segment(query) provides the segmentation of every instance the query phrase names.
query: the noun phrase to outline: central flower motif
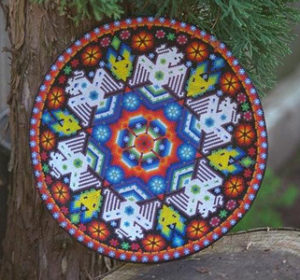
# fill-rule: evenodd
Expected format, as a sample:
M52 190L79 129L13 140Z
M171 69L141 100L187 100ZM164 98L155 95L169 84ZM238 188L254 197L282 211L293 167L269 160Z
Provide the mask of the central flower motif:
M131 167L140 166L144 171L149 171L157 169L164 158L170 155L172 151L172 145L166 136L167 127L161 119L152 120L152 116L149 120L140 115L129 118L127 127L118 133L117 144L123 149L122 154L122 161ZM128 140L132 139L132 141Z
M164 115L163 110L158 110L154 113L141 105L138 110L131 112L123 109L119 122L111 125L111 130L113 134L111 138L116 140L107 143L110 149L114 151L111 164L121 166L126 171L125 173L131 176L137 176L147 181L154 175L158 175L165 176L167 168L173 163L179 161L177 154L177 147L181 144L181 140L177 137L175 129L177 123L167 119Z
M139 136L135 139L135 146L137 150L141 153L141 156L145 153L149 152L153 150L154 142L156 139L151 138L151 136L145 133Z
M153 87L142 87L132 91L128 88L123 94L108 97L97 111L90 139L89 162L96 169L98 174L120 194L126 191L126 195L133 196L138 200L152 197L180 189L192 178L195 165L200 155L198 148L201 134L194 125L192 114L164 90L158 90Z

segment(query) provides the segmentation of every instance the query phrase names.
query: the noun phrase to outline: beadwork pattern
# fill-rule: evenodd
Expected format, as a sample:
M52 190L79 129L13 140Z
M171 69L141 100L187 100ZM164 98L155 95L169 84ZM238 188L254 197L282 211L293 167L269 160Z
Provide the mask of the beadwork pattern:
M61 54L46 75L35 101L31 119L30 142L34 171L38 189L47 207L60 225L80 242L104 255L118 259L135 262L161 262L192 254L208 246L230 230L249 208L256 195L263 176L267 154L267 137L262 108L256 91L244 70L223 43L207 33L187 24L162 18L156 19L150 17L131 19L104 25L86 34Z

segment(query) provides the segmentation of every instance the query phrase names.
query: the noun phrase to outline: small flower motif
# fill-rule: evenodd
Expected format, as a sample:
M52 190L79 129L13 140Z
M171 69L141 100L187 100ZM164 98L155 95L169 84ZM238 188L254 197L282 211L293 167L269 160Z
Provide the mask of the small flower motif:
M253 128L250 124L241 124L236 127L234 134L236 140L239 145L246 146L250 145L253 141L255 137L255 132Z
M137 50L139 51L143 51L143 52L152 48L154 43L153 36L152 34L144 31L139 32L141 33L135 34L132 38L132 47Z
M97 46L88 46L84 51L81 56L83 64L89 66L95 66L99 61L102 56L102 54L99 47Z
M64 215L67 215L69 213L69 209L67 207L63 206L62 205L61 210Z
M120 244L119 243L117 239L111 239L109 242L110 245L114 247L116 247Z
M79 230L85 232L86 230L86 226L84 224L80 223L78 227Z
M111 183L116 183L120 182L123 178L124 175L122 170L118 167L114 166L109 168L108 167L107 174L107 180Z
M241 86L239 81L236 75L230 72L225 72L227 73L224 73L220 80L221 89L231 95L233 95L239 90Z
M70 180L68 177L64 177L63 181L65 182L63 183L69 184Z
M216 217L212 217L210 220L209 224L213 227L214 227L218 226L220 222L220 218L219 218L215 216Z
M246 178L250 178L252 174L252 173L251 169L245 169L244 173L244 177Z
M88 231L93 238L103 241L103 240L107 239L107 238L110 234L110 232L105 224L105 223L100 222L96 221L92 221L88 226ZM117 246L118 245L114 245L110 244L113 246ZM112 238L111 242L113 240Z
M47 151L48 151L54 148L56 141L55 134L49 130L47 130L43 132L40 139L42 148Z
M64 84L66 81L66 76L64 75L60 75L62 76L59 76L58 80L59 84Z
M63 72L67 75L68 75L72 72L72 68L68 65L64 67L66 68L63 69Z
M108 47L110 45L111 41L110 37L105 37L101 39L100 44L102 47Z
M45 173L49 173L49 166L47 164L43 164L42 168Z
M128 94L124 96L123 103L125 108L129 111L133 111L137 109L139 107L140 103L140 102L136 95L132 94Z
M102 59L99 63L99 66L102 68L106 65L104 61Z
M122 242L121 244L121 248L125 250L128 250L129 248L129 243L127 242Z
M241 92L241 94L240 92L237 96L237 101L240 103L244 103L246 100L246 95L245 94Z
M56 182L51 188L52 193L55 200L63 204L64 204L69 201L70 197L70 194L68 186L60 182Z
M52 184L53 181L51 177L52 176L46 175L45 180L46 184L48 185Z
M164 111L165 114L167 118L173 121L175 121L179 119L181 115L181 110L180 106L176 103L171 103L170 105L166 106L165 110Z
M154 252L155 251L159 251L165 247L165 241L160 235L148 234L142 241L143 247L144 247L146 251Z
M76 68L79 64L79 60L77 59L73 59L71 62L72 67Z
M185 65L188 67L191 67L192 66L192 62L191 61L187 61Z
M45 124L49 124L53 119L52 117L47 110L48 109L45 109L43 114L42 117L42 123Z
M157 30L155 34L156 38L161 39L165 37L165 32L162 30Z
M122 32L121 30L120 37L122 40L127 40L130 36L131 34L129 30L123 30Z
M232 199L230 200L226 203L226 209L230 210L231 211L236 208L237 204L235 200Z
M159 176L155 176L151 178L149 182L150 189L156 194L160 194L160 193L164 192L165 187L165 183L163 178Z
M102 142L102 143L107 141L111 136L111 132L109 127L104 125L99 125L94 128L92 134L97 141Z
M239 176L232 176L225 182L224 187L224 191L227 196L235 198L239 196L243 191L245 187L243 178Z
M175 34L173 33L168 33L167 35L167 39L171 41L173 41L175 38Z
M178 44L183 45L187 43L187 37L186 36L181 34L181 35L178 36L177 39Z
M227 211L223 209L223 211L222 209L219 213L219 217L222 218L226 218L227 214Z
M246 112L247 111L250 109L250 106L248 102L244 102L241 106L242 111Z
M248 155L253 156L255 156L256 152L256 149L254 147L250 147L248 150Z
M243 118L247 121L251 121L252 119L252 114L249 110L248 112L243 113Z
M196 151L195 150L191 145L187 144L183 144L179 147L178 152L178 154L181 160L188 161L188 160L192 160L195 156Z
M195 240L200 238L206 234L208 232L209 228L207 224L204 220L194 220L190 222L187 227L187 236L191 239Z
M61 107L64 104L65 100L65 95L63 89L59 87L53 87L49 94L47 98L47 101L49 108L53 109L57 109Z
M44 162L45 161L48 159L48 154L44 151L42 151L41 154L41 158Z
M204 60L208 57L209 54L208 47L207 45L199 41L195 41L191 43L190 43L187 48L186 50L187 54L187 58L192 61L199 62L203 61Z
M134 251L136 251L140 249L140 245L137 243L132 243L131 245L131 249Z

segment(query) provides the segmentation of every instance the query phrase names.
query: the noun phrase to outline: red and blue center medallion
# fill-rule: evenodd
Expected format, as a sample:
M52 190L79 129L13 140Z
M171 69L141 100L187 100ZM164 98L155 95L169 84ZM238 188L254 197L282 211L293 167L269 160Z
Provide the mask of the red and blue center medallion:
M150 17L131 19L104 25L86 34L63 52L47 73L36 98L31 118L30 143L37 186L47 207L58 222L67 232L80 242L104 255L122 260L136 262L160 262L192 254L206 247L228 232L248 210L258 191L264 172L267 153L267 137L262 108L257 93L245 71L224 44L205 32L187 24L162 18L156 19Z

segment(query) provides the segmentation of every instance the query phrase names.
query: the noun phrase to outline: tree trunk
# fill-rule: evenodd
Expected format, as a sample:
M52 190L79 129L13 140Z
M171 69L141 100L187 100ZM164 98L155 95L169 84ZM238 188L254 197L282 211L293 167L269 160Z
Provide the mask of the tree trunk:
M30 161L29 140L29 122L33 101L44 75L54 60L69 44L86 31L100 23L86 21L77 27L65 16L60 16L51 0L44 6L24 0L10 0L8 6L9 15L8 19L9 33L12 47L11 76L11 89L9 103L11 112L10 119L12 147L10 166L11 170L8 203L7 227L3 243L3 254L0 279L56 279L91 279L105 272L114 265L114 262L87 249L69 237L67 233L58 226L44 206L35 188Z

